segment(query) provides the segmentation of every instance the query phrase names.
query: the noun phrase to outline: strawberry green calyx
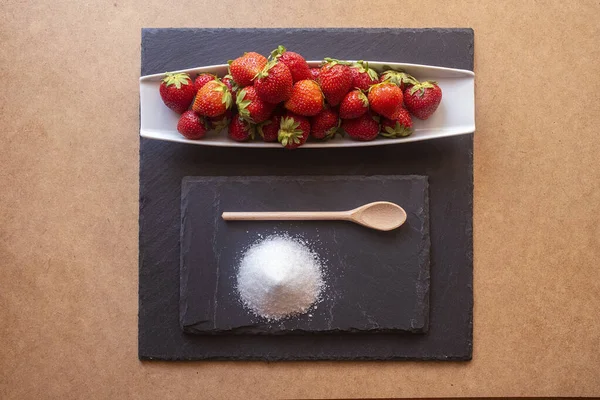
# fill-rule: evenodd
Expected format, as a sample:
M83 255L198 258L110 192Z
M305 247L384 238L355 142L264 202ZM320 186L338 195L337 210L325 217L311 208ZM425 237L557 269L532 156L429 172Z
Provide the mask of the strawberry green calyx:
M367 93L369 93L374 89L390 83L392 83L388 81L384 81L379 83L371 85L367 91Z
M254 141L257 128L257 126L256 125L245 120L242 120L242 122L244 130L245 131L248 133L248 138Z
M421 97L425 94L425 89L433 89L437 83L438 82L432 81L425 81L416 84L410 89L409 93L410 95L414 95L417 91L419 91L418 96Z
M370 68L369 69L368 62L366 61L360 60L353 64L353 68L357 68L361 74L366 72L371 79L372 80L376 80L378 79L378 75L376 71Z
M272 121L270 120L268 120L261 123L256 126L256 129L259 135L264 139L264 136L263 127L272 123Z
M266 77L269 75L269 71L278 63L278 58L274 58L267 63L263 69L254 76L253 80L261 79Z
M367 67L367 73L371 80L376 80L378 79L378 75L376 71L372 69Z
M214 123L214 131L218 133L222 131L228 127L229 123L229 118L226 116L222 116L224 117L220 120Z
M352 63L347 61L344 61L327 57L324 59L323 65L327 65L331 67L338 64L343 65L348 65L348 66L352 65Z
M192 82L191 79L187 73L171 73L167 72L162 80L165 84L167 86L175 85L177 89L180 89L182 85L188 85Z
M386 126L384 130L385 130L385 132L381 132L381 135L388 138L392 138L405 137L410 136L413 132L412 128L408 128L404 126L398 122L396 122L394 127Z
M278 134L278 141L285 147L290 143L301 144L301 139L304 133L300 128L299 130L300 122L296 122L293 117L285 117L281 119L280 128Z
M325 138L327 140L333 139L337 133L341 133L340 131L341 119L338 118L338 122L336 126L333 127L326 131Z
M232 84L232 89L234 92L238 90L239 89L239 85L236 83L231 74L228 74L224 76L223 79L227 78Z
M247 93L246 89L242 89L237 95L236 100L239 114L241 118L250 123L255 123L251 117L249 112L248 107L251 103L251 100L245 99Z
M222 98L221 100L224 105L225 103L226 109L231 109L232 103L233 102L231 94L228 87L222 82L220 80L216 80L214 81L218 84L215 88L211 89L216 92L221 92L222 94Z
M248 137L252 140L256 139L255 138L256 130L256 125L252 124L248 122L245 122L245 127L249 135Z
M352 67L355 68L357 68L362 74L362 72L366 72L366 69L368 67L368 63L362 60L358 60L357 62L353 63ZM365 66L366 63L366 67Z
M360 90L358 96L362 103L365 108L368 108L369 106L369 102L367 96L361 91Z
M333 139L338 132L339 128L339 123L337 127L334 127L326 131L325 139L328 140Z
M403 71L387 70L382 75L382 81L389 81L400 87L402 84L409 85L415 85L419 83L418 80L411 75Z

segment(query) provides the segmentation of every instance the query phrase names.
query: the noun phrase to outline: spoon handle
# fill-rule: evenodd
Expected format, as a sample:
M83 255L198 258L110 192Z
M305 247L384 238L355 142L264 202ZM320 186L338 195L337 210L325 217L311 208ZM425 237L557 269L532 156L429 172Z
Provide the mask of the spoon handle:
M327 212L314 212L310 211L308 212L223 212L221 217L225 220L303 220L346 220L350 219L350 215L347 211Z

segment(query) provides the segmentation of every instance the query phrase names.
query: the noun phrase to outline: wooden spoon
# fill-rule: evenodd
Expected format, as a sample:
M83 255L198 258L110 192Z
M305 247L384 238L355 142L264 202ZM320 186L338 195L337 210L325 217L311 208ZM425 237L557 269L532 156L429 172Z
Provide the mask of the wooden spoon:
M346 211L326 212L222 212L222 218L225 220L252 220L256 221L265 220L340 220L349 221L374 229L385 231L393 230L401 226L406 220L407 216L405 210L396 204L389 202L380 201L369 203L354 209Z

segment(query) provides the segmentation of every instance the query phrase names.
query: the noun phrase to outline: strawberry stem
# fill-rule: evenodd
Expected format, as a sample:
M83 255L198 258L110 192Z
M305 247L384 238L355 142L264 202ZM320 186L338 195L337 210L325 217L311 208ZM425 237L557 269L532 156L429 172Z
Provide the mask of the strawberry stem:
M277 64L278 60L278 58L274 58L267 63L264 68L260 71L254 76L253 80L260 79L267 77L269 75L269 71Z
M271 52L269 57L270 61L271 59L275 59L281 57L286 50L286 48L282 45L278 45L278 47Z

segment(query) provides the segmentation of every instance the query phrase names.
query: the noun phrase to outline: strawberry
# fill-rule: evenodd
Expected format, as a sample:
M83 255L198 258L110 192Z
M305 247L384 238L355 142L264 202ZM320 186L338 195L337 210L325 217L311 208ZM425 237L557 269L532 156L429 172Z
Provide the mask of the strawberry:
M276 104L287 100L291 96L293 84L292 74L286 64L276 59L272 59L257 75L254 84L254 86L259 97L264 101L269 103Z
M344 65L338 60L326 58L325 63L321 68L319 78L321 88L328 103L332 106L338 105L350 90L353 82L352 73L350 69L347 65Z
M307 117L295 114L291 112L287 112L282 118L280 124L280 128L278 134L278 141L285 147L289 149L297 148L305 143L310 133L310 123Z
M313 79L310 69L305 59L300 54L293 52L287 51L285 47L280 45L278 48L271 53L271 57L277 58L287 66L291 72L294 83L302 80Z
M218 133L222 131L223 129L227 128L231 120L233 113L231 110L227 110L225 113L219 116L215 117L208 118L209 126L213 130Z
M368 90L370 86L379 82L379 77L376 71L375 71L369 67L367 62L359 61L351 67L351 71L353 79L352 87L358 88L364 91Z
M237 58L229 63L229 68L230 74L235 82L241 87L245 87L251 85L255 76L264 68L267 63L267 59L263 56L255 52L249 52Z
M196 91L200 90L207 82L211 81L216 79L216 76L212 74L206 73L202 73L197 76L194 82L194 86Z
M385 137L395 138L400 137L405 137L410 135L413 133L412 124L413 126L412 119L408 111L402 106L394 115L392 119L383 118L381 122L381 135Z
M280 127L281 120L285 112L283 109L278 109L270 116L269 120L265 121L257 126L258 134L262 137L263 141L268 142L276 142L278 139L278 134Z
M166 73L165 77L161 82L159 91L162 99L165 105L172 110L180 114L187 110L194 99L196 91L189 75L185 73Z
M241 142L249 140L249 139L254 137L255 126L241 118L237 112L232 118L228 128L228 134L230 138L236 141Z
M324 97L318 84L312 80L305 80L294 83L291 97L286 101L284 105L286 109L300 115L307 116L313 116L319 113L323 108L323 101Z
M240 117L253 124L257 124L267 120L275 108L275 104L264 102L258 95L255 86L249 86L242 89L238 92L236 101Z
M229 89L232 94L232 100L234 104L236 101L236 95L239 89L238 85L235 82L231 76L232 75L225 75L221 80Z
M349 92L344 98L340 104L339 110L339 114L340 118L345 119L349 119L356 118L362 115L368 111L369 107L369 102L367 97L360 89L356 89Z
M320 68L310 68L310 70L312 78L308 78L310 79L314 79L312 80L318 81L319 79L320 72Z
M207 82L198 92L192 107L193 110L201 115L209 117L216 117L225 113L232 105L232 96L227 86L217 79Z
M405 106L411 114L420 119L425 120L429 118L437 109L442 99L442 91L435 81L426 81L414 85L410 88L405 89Z
M371 109L377 113L387 118L392 119L397 110L402 106L403 96L402 92L399 87L392 83L386 81L372 86L369 88L368 98Z
M379 121L369 113L366 113L359 117L354 119L342 120L341 128L354 140L365 141L374 140L378 135L380 130Z
M325 109L315 116L311 118L310 122L311 128L311 136L316 139L329 139L334 137L337 132L340 125L340 120L336 111L330 107L326 107Z
M419 82L411 75L403 71L387 70L381 74L380 78L380 82L389 81L400 87L404 91L407 87L411 87Z
M206 122L203 117L200 116L193 111L187 111L183 112L179 119L177 126L177 130L185 137L192 140L199 139L203 138L207 131L207 127Z

